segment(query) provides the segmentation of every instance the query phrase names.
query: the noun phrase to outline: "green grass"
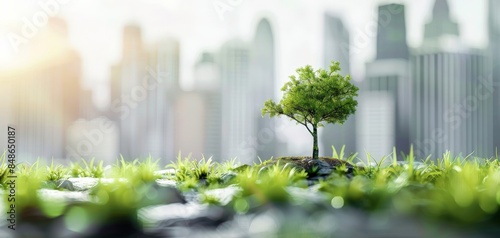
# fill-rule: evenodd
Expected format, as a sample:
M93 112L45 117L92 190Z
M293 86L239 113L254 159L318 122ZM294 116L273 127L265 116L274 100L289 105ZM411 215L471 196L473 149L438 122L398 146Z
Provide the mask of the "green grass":
M343 175L345 170L340 168L328 178L319 181L315 188L329 200L325 204L338 209L337 201L342 200L342 206L354 207L368 211L394 210L400 213L444 221L452 221L462 224L475 224L500 221L500 163L497 157L485 159L471 156L453 156L450 151L435 159L428 157L421 161L415 158L414 153L397 157L395 148L393 154L384 158L374 166L369 166L354 171L354 177L348 178ZM125 178L126 182L118 180L111 184L100 184L90 192L98 201L93 209L109 218L125 214L131 214L141 207L159 202L149 195L158 193L151 184L162 176L154 172L163 169L158 166L158 160L149 157L142 160L128 161L122 158L112 165L107 173L103 167L103 162L94 160L73 163L69 166L57 165L52 162L48 167L39 161L32 164L22 163L17 166L17 198L16 207L21 211L28 208L37 207L50 218L62 215L64 203L53 203L39 200L36 190L44 187L44 183L74 177L117 178ZM270 204L293 203L293 199L287 191L288 186L307 188L307 172L276 162L262 161L251 166L242 167L234 160L221 163L214 161L210 158L193 159L189 156L184 158L179 155L178 159L165 167L176 171L175 176L165 178L175 180L181 191L199 191L203 203L214 205L220 204L216 197L206 194L207 190L235 185L241 188L241 192L237 194L229 206L239 213L246 213L254 208ZM335 150L333 156L353 163L357 162L357 155L345 156L343 148L340 152ZM6 169L5 155L0 156L0 179L4 184ZM232 176L230 180L222 180L228 174ZM262 170L263 164L268 166ZM397 163L403 160L407 163Z

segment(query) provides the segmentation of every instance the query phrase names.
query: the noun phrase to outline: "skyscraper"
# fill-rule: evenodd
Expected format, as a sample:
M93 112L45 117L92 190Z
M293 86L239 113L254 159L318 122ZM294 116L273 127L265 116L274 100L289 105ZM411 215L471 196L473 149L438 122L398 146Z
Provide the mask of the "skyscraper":
M255 160L256 156L256 149L253 142L256 139L255 134L255 118L253 101L254 97L249 78L250 58L249 45L239 40L232 40L225 43L221 48L218 60L218 64L220 68L221 84L222 118L222 157L224 160L237 157L240 161L249 163Z
M266 19L261 19L258 24L252 44L251 55L251 75L249 83L252 88L254 100L252 101L253 113L255 120L257 141L256 152L259 157L263 159L268 159L276 156L276 148L275 121L268 117L262 119L261 110L265 101L274 98L275 84L275 69L276 65L275 60L275 47L274 38L270 22Z
M462 44L457 24L451 18L448 5L446 0L436 0L434 7L432 20L426 25L423 44L414 54L411 59L412 75L413 114L412 119L412 140L418 156L423 157L430 155L440 156L447 150L465 155L474 152L476 156L491 156L493 151L492 146L492 97L482 97L481 84L491 85L491 78L487 76L487 59L482 51L470 49Z
M492 61L492 75L493 85L486 87L489 87L492 93L493 105L493 136L494 148L500 149L500 82L500 15L498 15L498 10L500 10L500 2L496 0L489 0L489 15L488 19L489 25L490 58Z
M376 58L373 62L367 64L366 71L366 78L360 94L359 116L363 117L359 122L359 149L367 151L377 160L391 153L394 145L398 151L408 152L410 147L409 122L410 106L409 87L409 49L407 45L406 32L405 6L398 4L379 5L378 16L378 24Z
M176 40L170 39L161 40L156 44L147 46L142 43L141 29L137 26L129 25L124 28L122 59L120 63L112 68L112 98L111 107L112 117L119 122L120 134L120 153L127 159L143 158L151 155L155 158L162 158L168 160L174 159L176 154L173 150L174 136L174 126L173 105L179 86L179 44Z
M147 99L147 124L148 142L145 148L152 155L156 157L160 157L168 161L173 160L178 152L174 148L175 139L174 135L178 129L174 123L175 101L180 88L179 78L180 64L180 44L176 39L167 38L148 48L148 54L147 77L150 85L147 89L148 94Z
M123 35L123 43L122 58L121 62L112 69L112 93L111 110L113 113L113 118L117 120L119 124L120 134L120 154L126 158L132 160L149 154L142 149L147 148L147 134L143 132L147 125L145 115L147 115L147 104L145 101L148 93L141 89L141 80L148 75L147 66L147 53L144 48L142 41L142 35L140 27L135 25L129 25L124 28Z
M214 55L210 53L203 53L202 57L197 63L195 67L195 91L200 93L203 95L206 114L203 120L204 122L203 135L205 144L203 152L205 156L211 157L215 160L221 161L228 158L221 158L222 134L221 93L219 68L215 61Z
M175 121L175 139L174 148L176 152L180 151L185 155L191 153L194 159L199 159L202 155L206 158L211 158L217 161L222 161L220 154L221 152L221 135L222 131L221 124L221 95L219 79L218 68L213 55L209 53L203 53L202 58L195 64L195 88L191 91L184 91L177 94L174 113Z
M9 116L6 124L17 127L17 157L28 162L33 162L39 157L47 159L53 158L60 159L65 158L69 149L66 140L67 129L70 124L81 116L80 99L82 91L81 86L81 59L70 43L68 36L67 26L64 20L57 18L51 18L47 27L41 30L40 36L34 39L29 51L10 71L1 73L2 82L1 95L8 95L8 101L0 103L2 111Z
M327 13L324 14L324 38L323 68L328 69L332 60L340 62L341 71L341 75L345 75L350 73L350 35L341 19L338 18ZM331 145L335 146L336 149L340 149L344 145L346 146L345 151L346 154L356 153L356 119L355 115L351 115L343 125L335 125L327 124L321 131L321 142L324 148L320 150L321 155L331 156L332 152Z

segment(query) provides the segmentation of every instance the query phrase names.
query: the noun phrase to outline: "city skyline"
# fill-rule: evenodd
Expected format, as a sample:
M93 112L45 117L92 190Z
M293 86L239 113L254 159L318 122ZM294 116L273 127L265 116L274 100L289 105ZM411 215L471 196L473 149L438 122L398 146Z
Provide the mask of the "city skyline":
M108 105L114 99L106 93L109 89L107 85L110 72L106 65L113 65L120 60L120 28L134 22L143 27L145 41L151 43L167 36L173 37L183 43L180 74L182 87L189 90L194 82L193 67L201 51L215 51L225 41L235 37L250 40L260 17L270 17L271 24L275 26L278 47L277 62L277 89L297 67L304 64L323 65L320 43L322 36L322 15L317 12L326 12L337 16L346 22L346 27L352 31L352 40L362 37L371 31L371 24L376 18L376 9L378 4L389 1L377 1L357 0L360 4L350 4L334 1L319 1L305 5L304 1L278 1L262 4L257 1L245 1L224 14L225 19L221 20L213 6L213 2L192 0L195 7L190 8L175 1L163 1L151 0L138 2L130 0L125 4L119 3L118 9L139 9L135 14L118 14L114 8L111 12L115 18L104 17L101 13L108 13L111 7L116 6L117 1L108 0L96 7L97 1L70 1L67 5L61 6L57 13L66 19L70 28L70 39L84 61L84 87L92 86L95 92L94 99L100 107ZM486 47L488 40L486 27L477 27L478 24L486 25L486 0L477 1L473 4L463 0L455 0L450 3L453 16L460 22L465 42L474 47ZM0 68L16 56L7 37L9 33L19 33L22 23L20 16L31 17L40 7L36 4L27 2L15 3L0 0L1 9L11 9L0 18L0 45L0 50L5 53L0 56ZM423 1L394 1L406 3L408 10L408 43L412 48L419 45L423 36L423 24L429 20L432 0ZM353 78L359 81L364 74L364 64L373 59L375 52L375 35L368 34L369 41L361 52L354 53L351 60ZM95 17L88 19L79 17L80 9L93 9L102 9L94 13ZM306 28L310 39L299 42L286 42L285 38L301 36ZM297 43L302 44L301 59L291 59L289 49L297 48ZM303 22L298 22L293 16L299 13L308 16ZM290 21L295 23L296 29L289 31L284 27ZM89 30L82 31L82 23L94 27L88 35ZM172 20L177 23L165 26L160 22ZM146 16L139 13L151 8L155 9ZM192 19L187 18L192 14L199 16ZM169 14L164 20L160 20L165 13ZM106 21L97 23L99 19ZM198 40L202 35L204 40Z
M75 119L93 116L107 116L116 123L119 130L119 153L129 158L146 157L151 154L155 157L173 158L179 150L202 154L207 150L223 159L238 157L247 163L262 155L269 157L282 152L294 155L307 154L308 140L292 140L305 134L301 128L293 127L283 130L283 120L275 121L260 118L259 110L264 100L280 96L276 92L281 86L275 56L284 53L279 42L283 40L276 31L276 17L264 17L254 24L251 38L238 37L230 38L216 49L199 52L195 66L191 69L194 80L192 89L182 87L182 61L185 51L183 42L175 37L167 36L153 42L146 41L145 31L140 24L128 24L122 28L121 58L110 67L110 83L111 107L105 112L94 112L88 102L88 92L81 89L82 71L66 80L58 75L53 83L56 89L61 85L71 85L71 91L53 92L63 95L63 107L56 109L74 115L70 119L52 126L55 130L51 131L48 123L40 132L36 127L38 120L47 124L49 115L26 103L27 111L17 111L13 120L29 129L27 138L32 141L49 136L54 131L60 131L56 144L61 148L65 148L65 132ZM424 38L419 46L409 46L407 35L408 16L405 5L393 4L380 4L377 11L375 41L376 49L374 60L366 62L365 80L355 82L361 87L357 120L353 115L341 129L323 130L321 154L330 153L330 143L334 143L338 150L343 140L347 144L348 152L359 152L362 158L366 150L378 158L391 153L393 145L407 154L410 144L414 144L420 155L441 153L449 149L459 153L476 152L480 155L492 156L493 133L487 129L498 125L492 122L497 101L479 99L475 93L483 86L482 77L488 73L490 62L486 48L474 49L462 41L463 28L453 15L449 3L454 0L436 0L431 10L432 16L423 24ZM319 57L323 67L329 57L345 63L343 74L355 71L350 58L356 55L356 31L345 28L342 18L326 12L322 15L323 39L315 44L325 53ZM50 56L52 50L61 48L63 52L73 52L78 71L85 65L69 40L71 30L61 18L51 18L51 34L41 33L45 40L30 48L40 50L32 58ZM463 115L454 109L475 96L477 107ZM79 129L98 125L99 121L87 122L78 121L73 132L77 133ZM459 117L458 130L450 127L450 120ZM33 72L28 64L23 68L27 80ZM429 149L429 139L439 144ZM489 24L489 31L495 32L495 24ZM413 107L415 115L410 117L408 109ZM22 99L27 95L24 91L17 96ZM133 102L126 102L127 96L132 96ZM45 88L41 94L35 94L41 101ZM151 80L158 80L159 84L149 84ZM79 106L70 109L70 102ZM25 117L34 112L37 117ZM449 141L436 142L443 137ZM27 91L36 90L34 84ZM13 79L17 74L6 75ZM490 44L495 51L497 44ZM498 82L498 76L494 74L494 80ZM51 156L43 150L42 155ZM63 66L66 61L57 61ZM198 135L193 141L193 132ZM34 145L43 149L47 146Z

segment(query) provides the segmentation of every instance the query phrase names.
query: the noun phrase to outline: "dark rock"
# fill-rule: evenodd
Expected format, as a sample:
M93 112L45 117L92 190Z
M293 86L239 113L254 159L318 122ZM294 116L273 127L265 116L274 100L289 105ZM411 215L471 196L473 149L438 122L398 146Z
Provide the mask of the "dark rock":
M40 186L41 189L57 189L57 188L60 183L60 181L43 181Z
M341 166L347 168L342 172L346 177L350 178L354 177L354 170L357 168L362 169L360 167L353 165L346 161L336 159L327 157L321 157L317 160L313 160L312 157L281 157L276 159L268 161L265 166L261 168L261 171L266 169L270 166L277 164L278 162L283 164L287 167L299 169L307 172L308 176L307 180L310 186L314 184L320 180L328 178L333 172L338 170Z
M229 171L230 172L226 172L222 174L220 179L222 184L227 184L233 180L235 177L236 179L237 173Z
M188 204L189 203L200 203L199 197L200 199L200 197L198 192L192 189L188 191L185 191L182 193L184 197Z
M155 186L153 186L158 192L159 193L161 198L162 198L161 202L162 204L177 203L187 203L186 199L184 197L180 191L176 188L170 187L163 187L155 184Z
M318 176L329 176L332 172L334 167L327 163L327 162L319 160L308 160L307 163L309 168L311 168L310 171L310 173Z
M167 187L159 185L155 182L143 185L143 196L139 206L147 206L163 204L179 203L183 204L187 202L186 200L179 190L173 187Z
M90 238L107 238L122 237L126 238L145 237L150 237L145 235L142 231L141 227L136 217L132 216L128 217L119 216L112 218L106 220L108 221L102 224L99 224L90 229L83 237Z
M57 189L63 189L71 191L75 191L75 189L72 182L68 180L62 180L61 182L60 180L58 187L57 185Z
M220 205L224 206L230 203L235 196L243 190L239 187L235 185L232 185L225 188L214 189L205 191L204 195L213 197L217 199L219 201Z

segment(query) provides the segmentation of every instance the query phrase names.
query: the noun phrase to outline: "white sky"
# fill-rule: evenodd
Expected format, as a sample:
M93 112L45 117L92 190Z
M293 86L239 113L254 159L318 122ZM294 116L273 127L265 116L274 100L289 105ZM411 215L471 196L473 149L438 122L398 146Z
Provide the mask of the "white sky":
M406 4L409 46L417 47L421 42L423 26L429 19L434 0L412 0L386 1L364 0L186 0L67 0L67 4L61 5L56 13L68 21L71 42L80 53L84 61L84 81L86 87L92 87L97 92L95 100L100 104L108 100L107 87L110 66L118 62L121 56L121 39L123 26L128 23L135 23L140 25L147 43L152 43L164 37L173 36L181 41L181 80L184 87L188 88L193 79L193 65L203 51L216 51L223 42L232 37L239 37L250 41L259 19L264 16L270 19L274 31L278 57L277 68L278 76L277 89L296 68L308 64L320 66L321 60L323 12L327 11L339 15L348 27L355 45L361 43L366 35L369 40L367 45L361 45L364 49L363 53L351 56L352 74L356 80L361 80L364 73L364 64L374 57L375 35L368 29L376 19L377 4L395 2ZM7 37L8 33L20 34L24 18L30 19L42 9L36 2L47 2L55 0L0 0L0 68L7 67L16 54ZM464 42L472 47L483 48L487 45L486 0L449 0L453 17L459 22ZM225 19L221 20L214 8L213 3L218 2L237 2L236 6L224 15Z

